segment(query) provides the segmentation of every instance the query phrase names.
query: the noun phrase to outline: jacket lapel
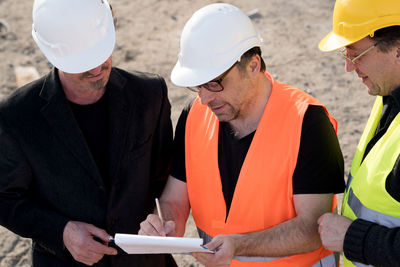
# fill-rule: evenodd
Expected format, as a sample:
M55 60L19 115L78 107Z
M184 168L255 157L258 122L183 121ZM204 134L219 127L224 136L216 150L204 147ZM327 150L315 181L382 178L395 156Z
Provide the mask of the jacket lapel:
M111 72L108 85L109 95L109 135L110 141L109 140L110 149L110 177L112 182L116 173L117 175L118 163L120 162L123 150L126 143L130 106L135 106L136 98L132 101L135 103L128 103L128 96L125 87L127 80L114 69Z
M67 101L61 86L57 72L54 68L53 71L48 76L39 95L48 102L42 107L41 112L51 127L55 134L87 171L99 186L103 186L103 182L99 172L81 131L79 128Z

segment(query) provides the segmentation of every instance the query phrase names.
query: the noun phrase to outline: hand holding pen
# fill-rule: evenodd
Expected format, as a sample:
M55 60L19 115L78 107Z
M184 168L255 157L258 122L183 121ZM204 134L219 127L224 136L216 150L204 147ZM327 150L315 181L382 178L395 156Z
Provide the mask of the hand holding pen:
M140 226L141 227L138 233L139 235L160 236L174 236L175 234L175 222L173 221L165 221L163 217L160 204L157 198L156 197L155 203L156 201L156 206L157 214L151 214L147 216L146 220L141 223Z

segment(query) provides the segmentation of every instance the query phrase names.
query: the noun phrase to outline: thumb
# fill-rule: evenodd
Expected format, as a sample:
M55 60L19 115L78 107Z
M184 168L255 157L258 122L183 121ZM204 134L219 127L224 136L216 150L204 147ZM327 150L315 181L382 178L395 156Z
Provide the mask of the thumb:
M173 221L167 221L164 223L164 227L165 235L168 236L174 236L175 234L175 222Z
M326 213L322 215L318 218L317 222L320 226L325 218L326 217L328 216L326 215L330 213Z
M222 239L218 238L218 236L215 237L208 243L204 246L210 250L215 250L222 245L223 241Z
M88 232L92 235L98 238L104 242L104 243L108 243L110 235L104 230L97 227L93 225L88 225L87 228Z

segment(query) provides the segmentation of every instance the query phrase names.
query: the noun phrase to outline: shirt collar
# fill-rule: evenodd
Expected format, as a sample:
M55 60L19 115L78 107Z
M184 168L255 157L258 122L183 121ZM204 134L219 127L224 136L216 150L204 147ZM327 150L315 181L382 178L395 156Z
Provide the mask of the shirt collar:
M391 97L389 97L393 103L393 105L394 105L398 108L400 108L400 86L396 88L391 92ZM383 101L385 101L385 96L384 99Z

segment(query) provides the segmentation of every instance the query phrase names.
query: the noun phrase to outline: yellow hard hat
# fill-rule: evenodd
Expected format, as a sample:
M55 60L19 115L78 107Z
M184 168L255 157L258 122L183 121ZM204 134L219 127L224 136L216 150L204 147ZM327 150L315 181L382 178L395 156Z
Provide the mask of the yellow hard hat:
M400 24L400 0L337 0L335 4L333 16L333 30L320 41L319 46L319 50L326 52L335 50L344 47L360 40L369 35L373 37L375 31L379 29Z

